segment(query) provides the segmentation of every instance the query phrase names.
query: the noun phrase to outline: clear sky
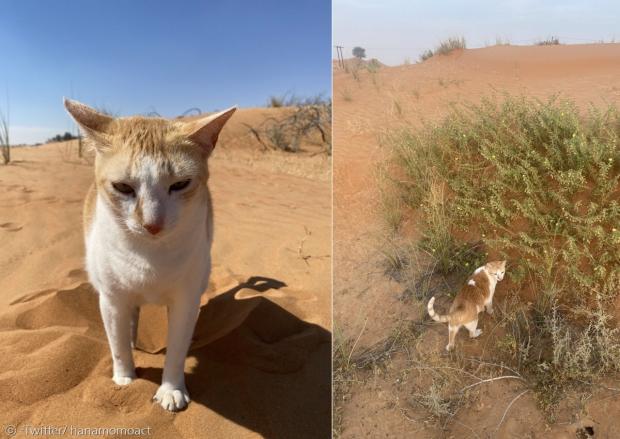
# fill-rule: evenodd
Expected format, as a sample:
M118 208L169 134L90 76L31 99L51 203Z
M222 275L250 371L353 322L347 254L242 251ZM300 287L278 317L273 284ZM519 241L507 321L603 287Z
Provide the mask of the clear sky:
M368 58L376 58L389 65L403 64L406 58L415 63L423 51L434 48L440 41L451 36L464 36L468 47L479 47L495 44L497 38L508 40L512 44L528 44L552 36L558 36L561 42L569 44L609 41L615 37L620 43L620 1L613 0L435 0L333 0L333 43L345 46L344 57L351 57L352 48L357 45L364 47Z
M177 116L193 106L207 112L238 104L242 107L263 106L270 96L291 93L305 97L331 93L331 4L330 0L252 1L91 0L3 0L0 5L0 109L6 113L6 93L9 100L12 144L40 142L56 134L74 129L62 105L62 97L67 96L120 115L141 114L156 111L163 116Z

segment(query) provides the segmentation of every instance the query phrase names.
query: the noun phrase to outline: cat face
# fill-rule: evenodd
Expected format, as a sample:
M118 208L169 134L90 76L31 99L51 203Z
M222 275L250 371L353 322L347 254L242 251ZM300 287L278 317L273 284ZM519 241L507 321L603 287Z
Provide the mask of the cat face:
M485 266L487 273L492 276L496 277L497 281L503 280L505 274L506 262L505 260L503 261L496 261L488 262Z
M98 193L113 215L114 220L126 233L152 240L173 236L176 230L194 226L199 215L204 215L208 195L206 183L208 177L207 158L215 145L220 131L235 109L230 110L187 123L156 118L135 117L115 119L73 101L66 101L65 105L70 113L80 125L96 150L95 168L96 182Z
M96 175L98 191L110 208L119 224L130 233L151 238L160 238L171 234L177 227L195 219L199 208L204 209L206 201L206 187L207 171L205 158L195 151L169 148L167 152L156 156L143 153L136 154L129 150L103 154L97 158Z

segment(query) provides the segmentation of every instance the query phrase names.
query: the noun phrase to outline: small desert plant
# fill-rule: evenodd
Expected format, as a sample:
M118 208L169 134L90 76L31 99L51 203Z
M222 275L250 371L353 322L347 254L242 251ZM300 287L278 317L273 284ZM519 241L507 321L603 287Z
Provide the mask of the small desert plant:
M278 96L270 96L267 106L272 108L291 107L297 107L312 106L325 105L329 103L329 99L325 99L324 95L320 94L308 97L302 97L288 92ZM193 109L187 110L192 112Z
M376 178L381 195L379 199L380 204L379 209L384 223L387 227L390 233L397 231L402 221L403 215L403 204L400 193L395 188L394 182L385 163L381 163L376 169Z
M426 409L430 415L442 424L456 413L456 408L460 405L459 396L448 389L448 380L441 376L439 377L433 377L430 387L423 392L419 393L414 393L411 398L411 402L420 405Z
M450 53L455 50L462 49L466 49L466 42L464 37L451 37L446 40L442 41L434 50L427 50L420 55L420 61L422 62L436 55L446 55Z
M284 98L282 97L275 96L271 96L269 100L268 106L274 108L279 108L284 106Z
M438 45L434 51L434 55L446 55L450 53L455 50L467 48L466 47L465 37L451 37L443 41Z
M402 117L403 115L403 109L401 104L399 100L398 99L394 99L393 102L393 108L394 112L398 117Z
M560 43L559 38L557 37L552 36L548 38L543 40L540 40L535 44L540 46L547 45L559 45Z
M4 164L8 164L10 162L11 158L9 130L9 125L8 116L6 116L0 111L0 147L2 150L2 155Z
M310 104L308 100L296 100L299 104L290 115L283 118L269 117L257 127L247 125L251 135L267 150L280 150L288 152L299 152L303 141L312 141L324 146L326 152L331 155L331 102L327 101L317 105ZM318 135L320 140L313 140Z
M332 429L333 436L336 438L340 437L342 418L342 408L349 398L351 385L355 380L354 368L351 359L355 346L355 342L351 339L345 337L337 326L335 327L332 348L332 390L333 394L332 401L333 424Z
M428 49L421 54L419 58L421 62L426 61L426 60L431 58L434 54L434 52L430 49Z
M374 58L369 61L368 62L366 66L367 70L372 73L375 73L381 68L382 64L376 59Z

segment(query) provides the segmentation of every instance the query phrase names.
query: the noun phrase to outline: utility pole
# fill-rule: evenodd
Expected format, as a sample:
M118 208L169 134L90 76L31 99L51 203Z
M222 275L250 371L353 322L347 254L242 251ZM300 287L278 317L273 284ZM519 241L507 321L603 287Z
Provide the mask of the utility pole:
M343 55L342 52L343 46L338 46L338 45L334 47L336 47L338 59L340 67L344 69L345 68Z

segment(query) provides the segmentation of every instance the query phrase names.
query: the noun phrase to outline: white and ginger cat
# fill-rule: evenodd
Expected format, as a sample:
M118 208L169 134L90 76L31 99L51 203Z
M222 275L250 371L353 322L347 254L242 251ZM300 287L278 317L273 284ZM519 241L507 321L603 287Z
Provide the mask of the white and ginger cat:
M466 326L472 339L482 334L481 330L477 329L478 313L485 309L490 316L493 312L492 302L497 283L503 279L505 273L506 261L492 261L476 269L464 287L459 291L452 304L448 314L442 316L434 312L434 307L435 296L430 299L427 306L429 317L438 322L448 322L449 340L446 350L450 351L454 348L456 336L461 326Z
M95 181L88 193L84 207L84 227L86 250L86 263L89 280L98 292L101 313L112 355L114 383L125 386L136 378L132 352L136 336L139 307L146 303L164 304L168 310L167 349L161 384L153 398L165 409L175 411L184 408L190 400L185 384L184 364L198 315L201 295L207 286L211 268L210 252L213 235L213 216L211 199L207 184L208 174L207 159L216 144L219 133L236 108L188 122L144 117L113 118L75 101L65 100L65 107L79 125L96 151L95 166Z

